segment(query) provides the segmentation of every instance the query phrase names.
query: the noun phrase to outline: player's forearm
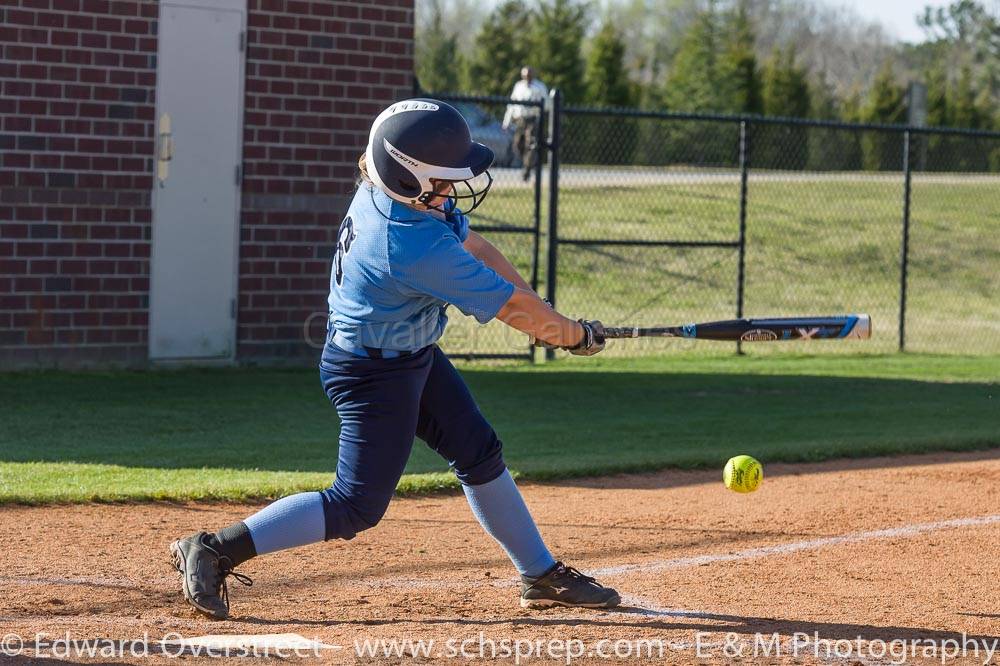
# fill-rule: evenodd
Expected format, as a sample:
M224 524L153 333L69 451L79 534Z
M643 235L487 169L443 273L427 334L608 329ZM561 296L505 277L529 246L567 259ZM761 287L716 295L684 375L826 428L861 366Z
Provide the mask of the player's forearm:
M512 296L497 314L497 318L512 327L549 344L562 347L572 347L579 343L583 335L583 329L579 323L556 312L533 291L529 289L516 288Z
M478 233L470 231L464 246L470 253L517 287L522 289L531 290L531 286L520 274L508 259L492 244Z

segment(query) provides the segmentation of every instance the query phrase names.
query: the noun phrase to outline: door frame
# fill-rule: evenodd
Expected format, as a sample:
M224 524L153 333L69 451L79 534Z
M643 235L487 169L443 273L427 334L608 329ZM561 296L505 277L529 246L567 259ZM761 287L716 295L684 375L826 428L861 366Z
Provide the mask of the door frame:
M178 364L191 365L230 365L236 362L238 338L239 293L242 206L243 154L245 140L243 128L246 108L246 67L248 16L248 0L161 0L158 4L157 25L157 57L154 118L153 123L154 147L152 179L153 183L150 201L151 212L149 273L147 335L147 358L151 364L162 365ZM162 18L164 9L169 6L239 12L241 25L236 46L239 50L237 117L233 119L237 138L234 158L234 182L238 172L238 182L233 183L236 189L233 242L234 246L232 309L230 335L230 352L228 356L204 357L152 358L151 330L153 307L152 265L156 260L155 227L158 220L158 182L156 177L160 151L159 122L163 111L160 90L160 72L163 65L162 52Z

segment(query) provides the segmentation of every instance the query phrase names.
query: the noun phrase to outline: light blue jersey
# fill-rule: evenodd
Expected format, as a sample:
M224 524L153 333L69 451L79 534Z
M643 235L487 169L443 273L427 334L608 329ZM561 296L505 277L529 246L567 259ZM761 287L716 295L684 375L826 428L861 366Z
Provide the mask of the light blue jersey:
M462 244L468 235L468 218L459 211L450 213L445 221L428 212L417 211L393 200L376 188L363 183L356 192L347 214L341 225L331 275L329 305L331 326L337 332L336 343L350 352L365 347L404 351L415 351L434 343L442 336L447 322L446 306L452 304L465 314L473 316L482 324L491 320L512 295L515 286L465 250Z

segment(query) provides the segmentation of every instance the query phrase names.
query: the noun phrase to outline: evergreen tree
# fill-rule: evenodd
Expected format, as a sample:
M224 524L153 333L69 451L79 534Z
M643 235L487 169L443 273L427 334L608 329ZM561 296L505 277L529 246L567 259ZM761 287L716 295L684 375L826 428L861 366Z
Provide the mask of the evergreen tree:
M433 0L432 9L432 18L428 30L422 32L415 49L415 62L418 81L422 89L429 92L458 92L464 88L464 60L458 49L456 33L446 33L439 0Z
M965 65L961 70L949 100L949 107L952 113L951 119L955 127L974 129L989 129L992 123L991 109L988 105L988 92L984 90L978 93L974 85L971 67ZM977 172L991 170L991 164L996 161L996 152L989 150L994 142L981 142L982 150L973 149L971 140L963 137L950 137L950 143L956 147L955 153L946 168Z
M606 19L592 42L586 65L586 100L588 104L609 107L628 107L634 104L634 88L630 81L624 64L625 44L619 32L611 20ZM608 164L632 164L637 135L636 119L623 117L588 116L580 119L586 134L581 138L587 145L593 163Z
M530 52L530 63L535 69L539 77L550 89L558 88L562 91L565 104L580 104L585 98L584 68L581 51L587 20L586 7L575 0L550 0L540 5L533 31L533 46Z
M636 127L636 147L633 152L634 156L633 164L637 165L658 166L670 163L673 159L671 140L672 132L666 127L667 123L652 121L638 121L634 123ZM651 77L648 83L638 86L636 94L637 104L642 110L661 111L669 109L666 95L667 87L659 84L664 67L654 54L648 67Z
M835 171L856 169L856 133L839 129L820 127L811 127L806 130L808 137L808 156L807 169L814 171ZM811 86L811 100L810 117L818 120L831 121L839 120L841 111L837 98L824 72L818 76L815 84Z
M474 50L467 69L469 88L473 93L503 96L509 95L515 82L519 79L521 67L528 63L531 49L530 37L533 21L533 14L522 0L505 0L484 21L476 37Z
M731 96L731 100L726 106L726 110L737 113L758 114L762 112L762 83L755 53L755 36L745 2L741 2L733 14L729 28L728 43L721 59L721 75L725 83L725 89Z
M639 85L638 92L638 106L643 109L657 111L667 110L669 106L666 94L666 87L658 83L661 79L663 75L664 67L655 57L648 67L651 74L650 79L648 83Z
M765 115L804 118L809 115L811 108L810 91L805 70L796 65L794 51L789 48L785 50L776 49L766 64L763 73L762 107ZM758 147L754 161L756 165L768 168L803 169L808 161L808 132L805 126L793 125L764 125L758 135L760 139L755 141Z
M862 102L863 96L861 90L854 86L850 91L842 100L840 104L840 117L845 122L857 123L862 121Z
M866 103L861 110L861 121L869 123L898 124L906 121L905 90L896 82L892 61L886 61L876 75ZM892 134L882 131L865 131L862 137L863 163L865 170L896 170L902 167L902 144L898 134Z
M985 114L981 113L977 100L977 94L972 81L972 72L970 66L964 66L961 70L956 84L952 89L948 105L951 111L951 120L955 127L977 129L982 126Z
M927 125L931 127L948 127L952 122L946 67L942 64L936 63L927 70L924 77L927 90ZM949 153L952 147L950 137L938 134L917 135L916 167L920 170L937 170L943 164L951 160Z
M927 125L934 127L944 127L951 125L951 115L948 100L948 88L947 75L944 67L939 65L931 68L925 73L925 84L927 88Z
M610 20L606 20L593 40L587 61L585 74L587 103L599 106L626 107L634 104L633 87L630 82L624 63L625 45L621 35Z
M844 156L841 161L842 169L854 171L863 169L863 162L862 133L855 130L842 130L839 135L839 139L844 148ZM853 87L840 103L840 117L845 122L857 123L862 121L863 94L859 88Z
M740 0L732 11L720 12L715 0L709 0L707 8L697 13L683 37L672 64L665 95L667 106L673 110L704 111L737 114L757 114L763 111L763 83L755 52L756 38L750 14L750 2ZM736 160L730 145L721 139L714 129L705 128L701 134L689 131L681 140L700 142L708 163L728 164Z
M997 130L998 126L995 121L999 116L995 115L995 111L996 107L991 103L991 96L988 89L984 87L979 90L976 99L976 104L980 121L980 129L989 130Z
M784 50L776 49L765 66L763 76L762 106L765 115L804 118L811 113L811 94L805 69L796 65L794 51L789 48Z
M723 101L718 58L719 30L718 17L713 4L706 10L699 13L685 35L672 63L665 99L670 109L683 111L723 111L731 100Z
M819 120L841 120L841 106L832 86L825 73L820 73L817 78L814 85L810 86L810 106L809 117Z
M725 113L760 113L762 109L760 72L755 53L755 35L746 2L741 2L732 12L719 12L715 0L709 0L708 7L696 15L682 39L672 63L664 97L668 108L687 111L705 111Z
M905 90L896 82L892 61L887 61L879 70L873 82L869 95L868 101L862 109L862 120L867 122L897 124L905 121L906 116L905 97Z
M726 76L720 56L725 38L721 15L716 9L714 0L710 0L708 8L698 13L688 29L672 62L664 96L668 107L677 111L733 112L734 96L732 92L731 79ZM650 147L661 145L670 160L710 166L734 166L736 161L735 142L726 134L720 132L716 123L686 122L668 125L665 139L657 145L648 137L643 137L642 143Z

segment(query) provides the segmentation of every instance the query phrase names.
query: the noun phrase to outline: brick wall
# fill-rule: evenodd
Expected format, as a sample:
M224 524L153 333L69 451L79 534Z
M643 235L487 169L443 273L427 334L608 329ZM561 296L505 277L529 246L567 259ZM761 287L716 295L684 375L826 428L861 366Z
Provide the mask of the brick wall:
M121 364L140 365L146 363L151 216L150 196L153 180L157 3L152 0L7 0L0 11L0 368ZM368 124L384 105L411 93L413 0L371 3L335 1L249 0L243 191L237 356L245 361L314 357L305 327L311 321L313 338L321 337L331 248L353 186L356 159L366 140Z
M75 359L133 364L145 359L152 170L157 6L150 2L94 0L16 0L0 6L0 86L0 168L0 367L48 365Z
M242 230L238 331L239 357L245 361L260 358L316 358L316 351L308 345L307 338L323 341L330 263L337 230L354 187L357 158L365 145L371 120L392 101L412 95L413 0L371 3L277 0L251 0L248 32Z

